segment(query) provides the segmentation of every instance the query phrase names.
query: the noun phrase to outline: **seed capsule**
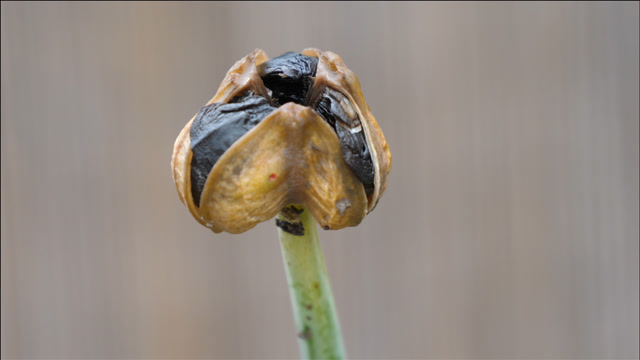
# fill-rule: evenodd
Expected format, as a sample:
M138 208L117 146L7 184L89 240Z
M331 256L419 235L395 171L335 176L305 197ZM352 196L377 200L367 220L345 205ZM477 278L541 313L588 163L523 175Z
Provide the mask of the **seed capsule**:
M300 204L307 208L324 229L338 229L359 224L367 213L373 210L385 189L391 162L391 154L382 133L364 100L357 77L347 68L337 54L311 49L298 53L290 52L271 60L259 49L240 60L230 69L215 95L182 130L175 143L172 161L173 176L180 198L197 221L217 232L241 233L273 217L288 204Z

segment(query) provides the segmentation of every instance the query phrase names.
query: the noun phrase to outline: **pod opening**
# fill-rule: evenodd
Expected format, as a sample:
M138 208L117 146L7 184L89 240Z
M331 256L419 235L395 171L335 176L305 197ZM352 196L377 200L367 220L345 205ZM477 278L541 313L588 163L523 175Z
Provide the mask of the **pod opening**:
M363 184L367 197L374 193L374 168L372 159L358 113L345 95L327 87L315 104L309 104L308 95L314 83L319 58L308 56L293 52L289 52L258 65L258 73L272 98L266 99L249 91L235 97L228 103L213 103L202 108L192 124L190 135L193 154L191 166L191 190L195 206L200 208L200 199L209 174L217 161L237 140L258 124L279 106L292 102L311 107L333 128L339 139L344 160Z

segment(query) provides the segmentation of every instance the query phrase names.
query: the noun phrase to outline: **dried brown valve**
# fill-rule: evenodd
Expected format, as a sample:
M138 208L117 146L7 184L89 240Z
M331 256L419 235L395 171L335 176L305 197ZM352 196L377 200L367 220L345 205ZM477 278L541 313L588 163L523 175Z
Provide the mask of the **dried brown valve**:
M241 233L273 217L288 204L305 206L324 229L336 229L358 225L375 206L385 190L391 163L391 155L384 136L363 97L358 79L344 64L339 55L308 48L300 54L291 52L270 60L262 50L257 49L236 63L228 72L214 97L187 124L176 139L171 165L179 196L197 221L216 232Z

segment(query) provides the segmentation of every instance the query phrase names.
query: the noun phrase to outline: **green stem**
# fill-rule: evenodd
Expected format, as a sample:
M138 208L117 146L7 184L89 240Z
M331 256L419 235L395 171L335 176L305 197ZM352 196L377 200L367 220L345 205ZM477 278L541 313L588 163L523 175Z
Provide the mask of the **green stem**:
M289 287L300 348L303 358L310 359L344 359L345 355L338 318L320 245L315 221L309 212L300 206L289 206L281 211L276 220Z

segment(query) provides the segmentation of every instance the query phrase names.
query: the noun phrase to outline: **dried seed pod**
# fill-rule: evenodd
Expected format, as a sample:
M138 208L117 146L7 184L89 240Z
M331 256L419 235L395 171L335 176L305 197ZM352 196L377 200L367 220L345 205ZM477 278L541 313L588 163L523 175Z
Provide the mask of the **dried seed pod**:
M199 222L217 232L241 233L273 217L288 204L304 205L324 229L335 229L358 225L367 213L372 211L385 189L392 156L382 133L364 100L357 77L346 67L337 54L308 48L300 54L291 52L270 60L258 49L237 62L229 71L212 100L185 126L175 142L172 163L173 176L181 200Z

